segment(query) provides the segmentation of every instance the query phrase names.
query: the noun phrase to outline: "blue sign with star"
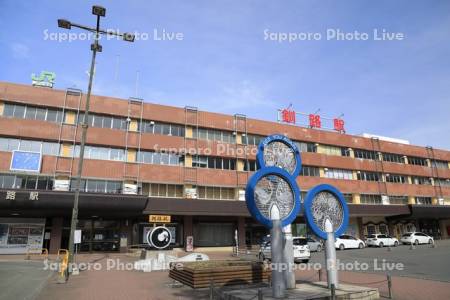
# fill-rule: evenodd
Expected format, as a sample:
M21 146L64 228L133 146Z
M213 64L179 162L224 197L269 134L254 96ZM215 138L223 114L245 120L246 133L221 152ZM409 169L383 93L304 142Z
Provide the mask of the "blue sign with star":
M15 150L12 154L10 169L12 171L37 172L40 172L42 157L41 152L34 152Z

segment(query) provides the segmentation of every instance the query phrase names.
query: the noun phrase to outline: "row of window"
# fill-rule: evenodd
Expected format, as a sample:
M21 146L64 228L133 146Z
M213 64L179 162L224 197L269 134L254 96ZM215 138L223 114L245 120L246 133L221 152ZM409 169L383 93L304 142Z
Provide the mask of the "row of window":
M386 182L395 183L402 183L402 184L407 182L406 177L402 175L394 174L386 174L385 178L386 180Z
M325 167L324 172L326 178L341 179L352 180L353 178L353 173L351 170L335 169L330 169L326 168Z
M42 176L34 175L30 175L0 174L0 188L7 189L11 188L14 189L28 189L49 190L53 190L53 178L51 177Z
M151 164L172 165L176 166L177 165L182 165L184 162L184 156L172 153L162 153L146 151L139 151L137 154L137 162Z
M35 175L5 174L0 174L0 188L5 189L21 189L44 190L52 190L54 182L53 177ZM80 191L84 192L97 193L109 193L118 194L122 193L123 183L118 181L91 179L81 179ZM209 187L199 186L197 189L198 199L207 199L230 200L236 199L235 189L226 187ZM149 190L148 195L154 197L160 197L183 198L183 185L159 184L150 183L148 186ZM360 204L382 204L382 196L375 194L360 194ZM389 203L392 205L404 205L408 204L408 196L389 196ZM415 197L415 204L432 205L432 197ZM74 192L76 185L76 180L71 178L70 185L70 190ZM352 194L345 193L344 197L348 203L352 203ZM303 198L307 192L304 190Z
M197 194L199 199L205 199L226 200L232 200L236 199L235 193L235 189L233 188L221 187L208 187L200 186L198 187L197 188Z
M183 196L183 185L161 184L153 184L153 183L149 185L149 196L154 197L161 197L178 198L182 198Z
M227 143L235 143L236 139L232 132L213 129L199 128L193 130L193 138L203 139L206 140L210 140L219 141Z
M3 116L24 119L39 120L53 122L62 122L63 116L62 110L53 109L40 107L30 106L18 104L13 104L5 103L4 106Z
M236 170L236 168L235 159L226 158L218 157L207 156L195 155L197 156L193 156L192 165L193 167L206 168L218 169L231 170Z
M16 150L38 152L42 152L43 155L50 155L55 156L59 155L60 150L60 146L58 143L37 141L16 139L14 138L4 138L0 137L0 151L11 152Z
M61 109L55 109L26 105L5 103L4 106L3 116L17 118L48 121L61 123L64 119L63 112ZM185 137L185 129L184 125L154 122L145 120L142 124L138 124L138 129L148 133L164 135ZM124 130L128 130L128 123L126 117L120 117L95 114L89 114L88 121L88 125L94 127L117 129ZM193 137L201 139L221 141L228 143L235 143L236 139L232 132L212 129L200 128L193 131ZM348 149L339 146L321 145L322 153L327 155L350 156ZM354 149L354 154L355 158L378 160L378 152L362 149ZM242 144L257 145L266 137L258 135L248 134L242 137ZM405 163L402 155L390 153L382 153L383 161L399 163ZM317 152L315 144L303 142L296 142L301 152ZM427 166L428 164L426 158L407 156L408 163L412 165ZM449 169L448 161L432 160L432 165L438 168ZM84 113L80 112L77 117L78 125L84 118Z
M122 182L120 181L101 180L95 179L81 179L80 187L80 191L84 192L99 193L110 193L117 194L122 193ZM75 192L76 186L76 179L71 179L70 184L70 190Z

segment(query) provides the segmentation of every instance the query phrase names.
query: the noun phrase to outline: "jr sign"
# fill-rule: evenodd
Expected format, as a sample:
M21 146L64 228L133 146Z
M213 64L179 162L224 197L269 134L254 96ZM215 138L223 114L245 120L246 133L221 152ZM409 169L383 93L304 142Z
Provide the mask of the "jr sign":
M33 73L31 76L32 81L32 85L35 86L46 87L53 88L54 83L56 76L57 75L53 72L45 71L41 71L40 75L38 76L37 76Z

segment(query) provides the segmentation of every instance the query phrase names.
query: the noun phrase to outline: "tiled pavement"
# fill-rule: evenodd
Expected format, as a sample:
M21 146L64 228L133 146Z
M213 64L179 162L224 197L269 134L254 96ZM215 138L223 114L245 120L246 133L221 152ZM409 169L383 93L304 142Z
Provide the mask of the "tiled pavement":
M72 276L66 284L57 284L55 275L49 279L47 284L41 291L37 299L41 300L54 299L74 300L85 299L99 300L106 299L110 300L119 299L150 299L154 300L161 299L209 299L208 290L193 290L187 287L171 286L172 281L168 277L168 272L160 271L145 273L126 269L138 258L119 254L95 254L78 256L78 262L91 262L96 263L95 267L101 266L101 270L92 270L81 271L80 275ZM394 299L425 299L429 300L438 299L450 299L450 283L401 277L392 277ZM379 274L348 272L340 272L340 282L352 283L374 287L378 287L382 296L388 296L386 277ZM315 281L319 280L317 271L296 271L297 281ZM118 258L125 270L106 270L108 259L110 264ZM209 253L211 259L230 258L229 253Z

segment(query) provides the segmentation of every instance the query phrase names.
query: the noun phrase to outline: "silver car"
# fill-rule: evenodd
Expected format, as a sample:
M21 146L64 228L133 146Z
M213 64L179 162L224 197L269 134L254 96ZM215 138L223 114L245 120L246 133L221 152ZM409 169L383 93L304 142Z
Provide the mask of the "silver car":
M311 252L321 252L323 249L323 245L321 241L318 241L312 238L308 237L307 240L307 242Z

